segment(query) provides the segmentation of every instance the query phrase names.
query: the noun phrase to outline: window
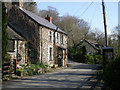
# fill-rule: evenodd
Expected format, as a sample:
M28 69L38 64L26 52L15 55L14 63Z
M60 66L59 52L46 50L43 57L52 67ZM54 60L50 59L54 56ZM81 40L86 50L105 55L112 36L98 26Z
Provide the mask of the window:
M54 60L52 59L53 51L52 46L51 48L50 46L49 53L49 60Z
M49 35L49 41L52 42L52 32L50 30Z
M59 43L59 33L57 33L57 43Z
M8 51L14 52L15 46L15 40L9 40Z
M64 36L62 35L61 39L61 43L64 44Z

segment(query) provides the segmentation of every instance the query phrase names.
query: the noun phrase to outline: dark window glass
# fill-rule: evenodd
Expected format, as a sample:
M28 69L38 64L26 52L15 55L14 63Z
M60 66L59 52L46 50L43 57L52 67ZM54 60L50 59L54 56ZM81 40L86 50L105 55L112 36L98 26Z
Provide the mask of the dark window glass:
M62 42L61 40L62 44L64 44L64 39L63 34L61 38L62 38Z
M15 40L9 40L8 51L14 51L15 47Z
M50 60L52 60L52 48L50 46Z
M49 35L50 42L52 42L52 32L50 30Z

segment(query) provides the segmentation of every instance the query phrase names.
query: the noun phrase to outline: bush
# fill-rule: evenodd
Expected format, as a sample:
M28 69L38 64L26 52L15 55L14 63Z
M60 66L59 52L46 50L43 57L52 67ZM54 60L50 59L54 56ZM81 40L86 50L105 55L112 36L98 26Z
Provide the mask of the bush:
M33 75L33 72L31 68L27 68L27 71L29 76Z
M103 62L102 55L95 55L95 64L101 64L102 66Z
M29 76L39 74L37 73L39 66L38 69L36 64L29 64L29 68L27 70Z
M102 66L102 60L103 62L102 57L102 55L86 55L86 63L89 64L101 64Z
M95 64L94 60L94 56L92 55L86 55L86 63L89 64Z
M119 87L120 73L120 57L112 61L107 65L106 66L104 73L104 75L103 79L105 83L105 87L106 86L112 89L113 90L117 90Z
M24 70L22 69L17 69L16 72L17 75L20 76L22 75L20 74L22 74Z
M39 74L38 71L41 67L42 68L46 70L47 72L48 66L49 65L40 64L42 63L32 64L30 62L29 66L21 65L23 68L24 69L17 69L17 75L20 76L22 72L24 76L29 75L29 76Z

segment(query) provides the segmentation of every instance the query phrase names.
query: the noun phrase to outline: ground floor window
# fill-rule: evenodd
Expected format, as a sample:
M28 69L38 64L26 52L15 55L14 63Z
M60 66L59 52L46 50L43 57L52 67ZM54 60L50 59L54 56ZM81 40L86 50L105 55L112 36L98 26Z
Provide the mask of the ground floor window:
M15 46L15 40L9 40L8 51L13 52L14 52Z
M53 60L53 57L52 59L53 55L53 48L51 46L49 49L49 60Z

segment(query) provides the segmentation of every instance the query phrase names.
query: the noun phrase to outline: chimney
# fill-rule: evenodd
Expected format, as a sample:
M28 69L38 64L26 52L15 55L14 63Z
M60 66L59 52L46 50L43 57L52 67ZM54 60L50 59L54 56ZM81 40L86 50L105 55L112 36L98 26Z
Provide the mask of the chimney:
M22 0L19 0L19 7L22 8Z
M16 2L14 1L13 0L12 5L16 6L20 6L18 7L22 8L22 0L17 0Z
M51 24L52 22L52 16L51 18L48 14L47 17L44 18L49 21Z

